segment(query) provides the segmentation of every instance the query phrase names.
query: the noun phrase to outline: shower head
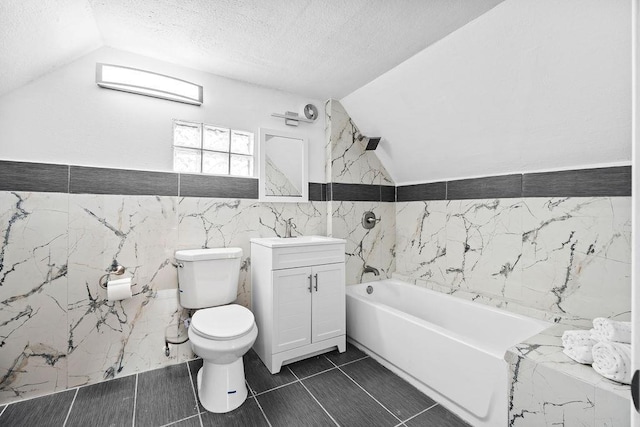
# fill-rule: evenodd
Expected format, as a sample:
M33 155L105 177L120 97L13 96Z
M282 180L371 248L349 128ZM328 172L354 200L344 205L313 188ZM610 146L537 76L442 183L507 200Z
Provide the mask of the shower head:
M375 150L377 147L381 139L381 137L371 137L370 139L369 137L365 150Z
M363 135L359 132L357 132L354 136L358 141L362 141L367 143L365 150L375 150L377 147L381 139L381 137L367 137Z

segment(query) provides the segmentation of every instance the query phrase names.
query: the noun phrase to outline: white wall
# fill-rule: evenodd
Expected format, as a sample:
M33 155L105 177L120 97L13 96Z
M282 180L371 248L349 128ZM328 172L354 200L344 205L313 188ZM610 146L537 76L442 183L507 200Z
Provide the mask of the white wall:
M397 184L550 169L574 168L599 164L628 164L631 159L631 71L630 2L626 0L507 0L485 14L368 84L340 100L364 134L384 137L376 152Z
M39 79L0 98L0 159L166 171L172 171L172 119L179 119L202 122L255 132L257 141L259 128L280 129L306 137L309 142L309 179L315 182L324 182L324 116L310 124L300 124L298 128L285 126L283 119L271 117L271 113L290 111L302 113L302 106L312 102L321 112L324 102L225 78L109 48L101 48ZM99 88L95 83L95 62L113 63L140 68L181 78L204 86L204 104L199 107Z

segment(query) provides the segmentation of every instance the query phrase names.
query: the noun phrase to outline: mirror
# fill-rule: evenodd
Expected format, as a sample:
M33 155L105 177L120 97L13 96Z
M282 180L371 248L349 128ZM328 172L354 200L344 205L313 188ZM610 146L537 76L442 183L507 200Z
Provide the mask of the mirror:
M260 129L260 181L259 192L261 201L274 202L308 202L308 196L307 140L300 136L276 130Z

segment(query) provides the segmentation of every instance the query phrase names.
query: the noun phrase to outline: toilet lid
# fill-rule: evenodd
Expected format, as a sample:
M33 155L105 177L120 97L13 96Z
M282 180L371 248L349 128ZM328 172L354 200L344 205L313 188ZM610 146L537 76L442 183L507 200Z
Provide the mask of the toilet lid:
M204 309L196 311L191 320L190 328L203 337L220 340L227 340L242 336L249 332L254 324L254 316L252 312L244 307L236 304L222 306Z

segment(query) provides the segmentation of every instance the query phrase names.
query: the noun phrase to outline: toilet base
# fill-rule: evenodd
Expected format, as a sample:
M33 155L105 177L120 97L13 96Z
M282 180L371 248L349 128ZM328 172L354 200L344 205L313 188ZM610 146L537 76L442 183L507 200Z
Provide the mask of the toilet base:
M197 386L199 399L203 407L208 411L216 413L224 413L229 412L239 407L245 401L248 394L245 379L243 361L242 356L239 359L229 364L220 365L208 362L205 360L197 375Z

